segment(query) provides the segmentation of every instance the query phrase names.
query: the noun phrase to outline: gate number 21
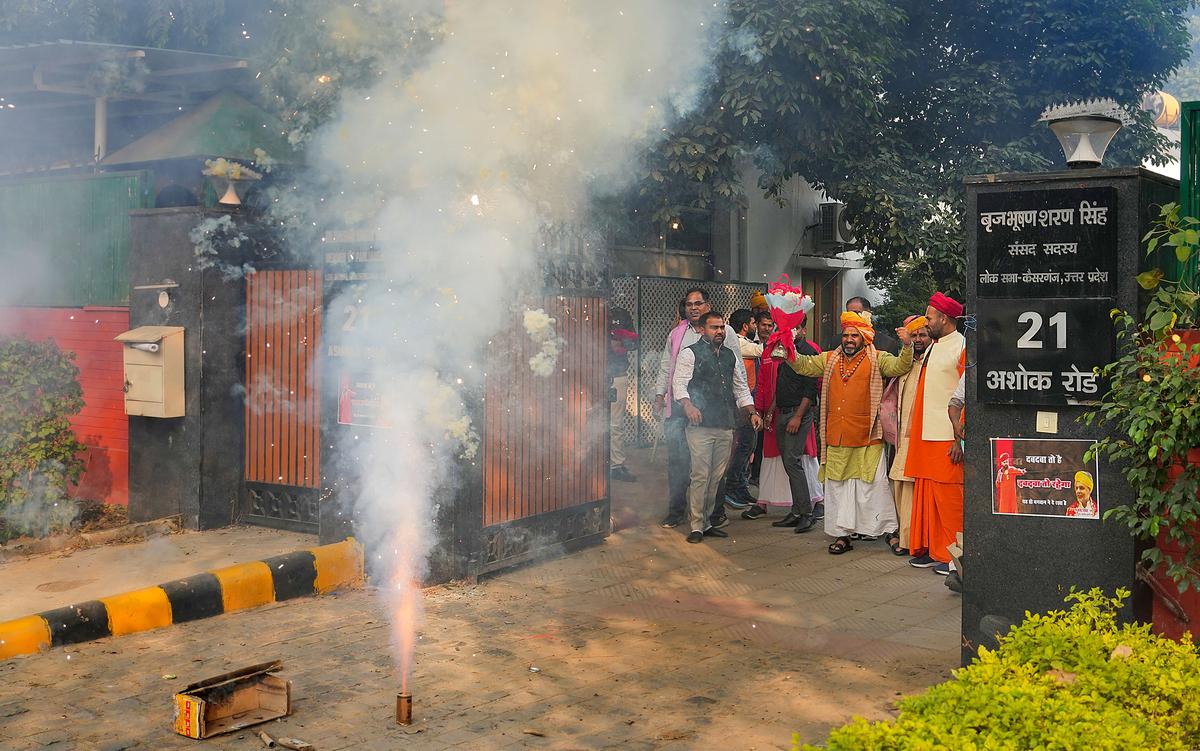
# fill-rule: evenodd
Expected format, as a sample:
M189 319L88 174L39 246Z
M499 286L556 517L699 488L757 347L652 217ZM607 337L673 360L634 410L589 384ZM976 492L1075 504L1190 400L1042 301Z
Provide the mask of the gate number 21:
M1016 348L1025 349L1043 349L1043 341L1038 337L1043 325L1043 317L1039 312L1028 311L1020 314L1017 319L1019 324L1028 324L1029 328L1025 332L1018 340ZM1048 319L1048 326L1056 332L1055 345L1057 349L1065 349L1067 345L1067 312L1057 312Z

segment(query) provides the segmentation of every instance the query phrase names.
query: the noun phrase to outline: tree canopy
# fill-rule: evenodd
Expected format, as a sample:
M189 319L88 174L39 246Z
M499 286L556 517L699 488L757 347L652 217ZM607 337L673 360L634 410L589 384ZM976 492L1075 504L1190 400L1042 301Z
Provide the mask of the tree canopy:
M878 277L898 270L962 291L962 178L972 174L1049 169L1064 163L1055 139L1036 119L1046 105L1094 97L1112 97L1138 115L1113 144L1107 164L1135 164L1165 156L1167 144L1137 107L1144 94L1158 90L1188 56L1191 0L988 0L728 0L728 16L716 55L714 75L699 106L684 116L646 156L642 191L663 213L738 201L743 167L750 162L762 171L761 189L779 197L787 179L805 178L846 204L858 244ZM252 59L258 67L263 102L291 125L296 141L331 116L341 92L362 87L386 66L414 64L441 34L436 17L398 14L383 0L328 5L291 0L0 0L0 45L66 38L238 54Z
M246 54L256 34L267 22L268 3L257 0L82 0L0 0L0 45L25 44L63 39L228 54Z
M1190 42L1188 47L1189 55L1187 62L1181 66L1166 84L1164 90L1182 101L1194 101L1200 99L1200 9L1193 9L1188 13L1187 20Z
M785 180L803 177L845 203L857 241L877 277L902 268L960 293L965 261L962 251L963 177L976 174L1050 169L1064 162L1050 130L1034 123L1046 105L1109 96L1136 113L1136 120L1114 143L1106 164L1136 164L1165 156L1166 143L1137 105L1145 93L1157 90L1187 56L1189 0L1128 3L1121 0L996 0L982 4L947 0L734 0L718 63L719 68L705 105L683 121L651 158L645 188L665 207L682 200L698 204L737 197L739 164L748 158L763 172L762 189L778 195Z

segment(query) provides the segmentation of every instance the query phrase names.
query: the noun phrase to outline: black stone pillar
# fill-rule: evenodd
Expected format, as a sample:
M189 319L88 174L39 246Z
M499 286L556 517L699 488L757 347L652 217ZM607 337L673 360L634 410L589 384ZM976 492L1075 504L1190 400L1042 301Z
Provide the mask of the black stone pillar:
M1064 596L1073 588L1131 589L1135 595L1122 614L1127 619L1149 618L1148 594L1135 578L1139 546L1123 524L1065 513L1077 500L1073 483L1078 470L1094 475L1099 512L1132 501L1132 492L1117 469L1102 460L1082 461L1082 440L1100 439L1102 430L1077 421L1106 386L1090 377L1094 366L1112 361L1116 348L1109 312L1114 308L1136 310L1139 296L1135 279L1142 256L1141 239L1160 205L1177 199L1177 182L1136 167L974 177L967 180L967 311L978 319L978 333L968 333L967 395L963 633L963 660L970 661L979 645L993 646L995 633L1021 621L1025 611L1041 612L1064 607ZM1002 473L1005 452L1014 471Z
M191 207L132 211L130 260L130 328L148 325L180 326L184 328L185 416L176 418L129 417L129 451L130 519L135 522L179 514L188 529L205 529L228 525L234 521L243 474L244 452L244 403L239 387L244 369L244 342L245 280L223 272L242 268L242 249L217 245L218 255L200 259L189 235L204 219L221 217L222 213ZM166 307L160 305L160 293L166 293Z

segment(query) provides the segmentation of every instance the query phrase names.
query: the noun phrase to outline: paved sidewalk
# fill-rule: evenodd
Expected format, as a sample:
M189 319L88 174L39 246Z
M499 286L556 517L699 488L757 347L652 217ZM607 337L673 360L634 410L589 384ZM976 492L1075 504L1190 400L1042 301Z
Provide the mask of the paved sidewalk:
M860 543L846 556L828 556L820 533L801 535L738 519L728 528L732 537L688 546L679 532L642 525L621 530L601 546L487 578L478 584L429 589L413 684L416 725L405 731L394 724L395 671L389 651L390 634L375 591L366 590L280 604L117 639L108 639L0 663L0 749L254 749L261 746L248 731L197 742L171 733L171 693L191 681L276 657L294 684L295 713L264 728L270 733L306 739L320 751L389 749L504 748L602 749L788 748L793 731L814 743L851 716L888 717L895 699L946 678L959 657L959 602L931 572L911 569L879 542ZM662 478L637 465L643 483L614 485L619 517L627 522L660 514Z
M113 544L79 550L42 554L0 562L0 622L49 609L151 586L211 569L312 547L317 542L313 536L258 527L232 527L206 532L184 532L126 544Z

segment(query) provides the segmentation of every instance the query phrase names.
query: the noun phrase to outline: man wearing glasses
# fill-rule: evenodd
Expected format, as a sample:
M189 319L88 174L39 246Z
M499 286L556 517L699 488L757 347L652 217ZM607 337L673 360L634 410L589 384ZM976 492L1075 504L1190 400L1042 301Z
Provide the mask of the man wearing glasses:
M703 328L700 318L711 311L709 294L704 288L694 288L687 291L683 302L684 319L669 335L660 360L653 408L656 415L664 415L664 438L667 446L668 510L660 526L672 528L688 520L687 492L690 481L690 457L686 436L687 418L679 408L672 409L673 396L671 385L678 356L682 350L693 345L702 338ZM740 383L746 383L745 368L740 355L736 333L727 324L723 345L732 350L735 356L735 367L740 373ZM710 519L711 528L719 529L729 524L722 503L716 503Z

